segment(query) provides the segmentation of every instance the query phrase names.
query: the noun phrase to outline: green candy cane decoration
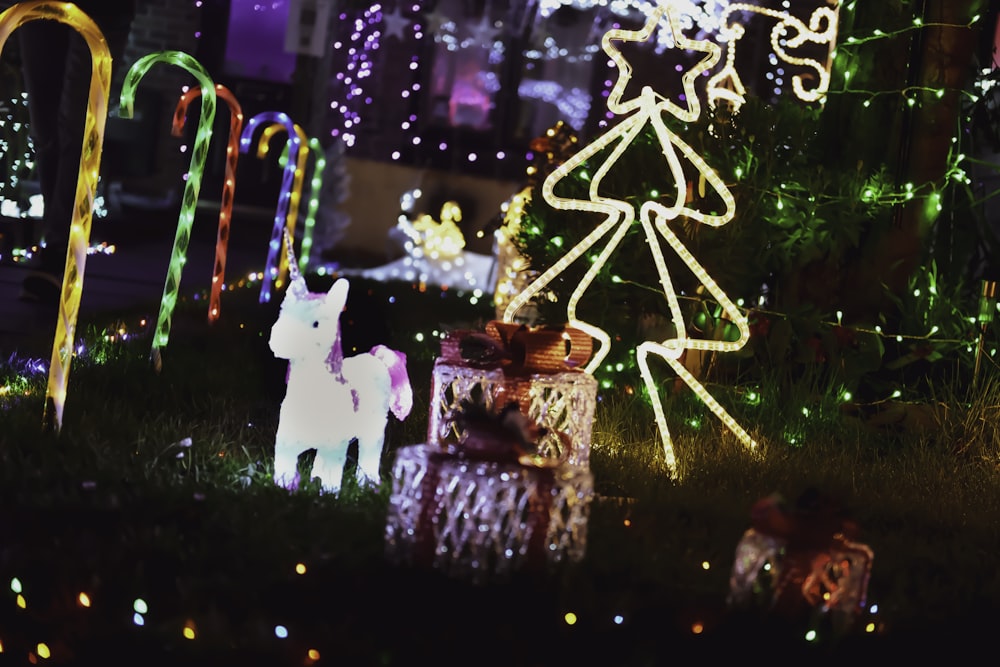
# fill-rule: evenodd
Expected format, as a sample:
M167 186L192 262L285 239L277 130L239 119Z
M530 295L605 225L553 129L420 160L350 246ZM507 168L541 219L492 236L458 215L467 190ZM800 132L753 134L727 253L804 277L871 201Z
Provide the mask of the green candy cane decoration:
M316 138L309 138L308 145L311 154L314 158L313 171L310 186L306 217L304 222L299 261L299 269L305 272L310 257L316 218L320 202L320 198L326 161L322 146Z
M184 68L198 79L201 87L201 112L182 200L174 243L152 345L151 360L157 372L162 368L162 349L168 342L171 324L171 316L177 302L182 271L184 265L213 127L217 100L215 84L201 64L188 54L177 51L162 51L145 56L134 63L126 75L120 97L121 117L132 118L136 85L145 74L155 63L164 63Z

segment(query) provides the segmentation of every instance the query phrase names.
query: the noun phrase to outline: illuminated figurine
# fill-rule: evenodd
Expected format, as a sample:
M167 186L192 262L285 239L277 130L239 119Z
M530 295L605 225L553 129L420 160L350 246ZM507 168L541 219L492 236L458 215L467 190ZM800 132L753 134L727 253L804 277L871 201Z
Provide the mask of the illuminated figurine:
M389 411L400 421L409 415L414 401L403 354L380 344L364 354L345 357L342 351L340 317L348 296L349 284L345 278L337 279L326 293L311 293L297 268L286 233L289 256L290 281L280 308L280 314L271 331L270 348L277 357L289 360L286 394L281 406L275 444L274 482L286 488L296 489L300 482L298 465L300 455L310 450L316 450L310 477L319 477L323 492L340 491L349 444L356 438L358 443L358 475L361 481L377 485L385 431Z

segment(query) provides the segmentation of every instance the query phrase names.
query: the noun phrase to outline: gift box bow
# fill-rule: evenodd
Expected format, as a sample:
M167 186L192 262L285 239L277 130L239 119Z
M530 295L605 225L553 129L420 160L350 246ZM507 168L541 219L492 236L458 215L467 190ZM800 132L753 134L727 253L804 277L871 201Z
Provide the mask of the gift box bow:
M581 369L590 359L594 343L590 336L581 330L566 326L528 326L494 320L487 324L484 332L461 330L449 332L442 341L442 359L453 362L462 362L479 367L501 367L505 372L518 373L550 373Z

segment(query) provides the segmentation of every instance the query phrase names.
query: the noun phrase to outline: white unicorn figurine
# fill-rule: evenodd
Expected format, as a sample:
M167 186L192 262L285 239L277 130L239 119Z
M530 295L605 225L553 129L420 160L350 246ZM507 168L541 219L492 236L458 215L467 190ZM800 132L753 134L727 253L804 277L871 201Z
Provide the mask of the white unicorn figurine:
M319 477L323 491L333 493L340 490L349 443L356 437L358 443L358 477L363 483L378 484L380 480L380 464L388 412L402 421L408 416L414 402L407 371L405 354L380 345L363 354L345 358L342 351L340 317L347 300L349 284L345 278L337 279L327 293L311 293L298 270L286 235L286 244L289 248L290 281L281 304L278 318L272 328L269 344L274 356L289 360L286 394L281 405L275 445L274 482L293 491L300 485L298 463L300 455L310 450L316 451L310 477Z

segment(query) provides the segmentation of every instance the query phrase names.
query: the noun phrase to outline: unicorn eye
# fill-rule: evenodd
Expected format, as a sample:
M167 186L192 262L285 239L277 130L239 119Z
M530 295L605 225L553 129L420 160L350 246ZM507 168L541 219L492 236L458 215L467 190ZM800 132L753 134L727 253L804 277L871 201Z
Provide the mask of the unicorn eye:
M312 323L312 326L314 329L319 328L320 322L317 320Z

